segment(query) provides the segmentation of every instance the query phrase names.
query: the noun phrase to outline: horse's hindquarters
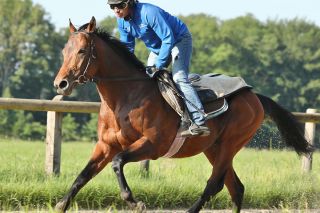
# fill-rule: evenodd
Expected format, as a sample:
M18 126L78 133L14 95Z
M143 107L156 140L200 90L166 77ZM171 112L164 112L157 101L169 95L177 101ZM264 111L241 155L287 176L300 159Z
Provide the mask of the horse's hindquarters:
M225 115L225 119L219 122L219 130L221 130L221 134L217 139L223 143L228 143L233 148L235 153L239 151L242 147L248 143L260 127L263 121L264 117L264 112L263 107L260 102L257 96L250 90L243 90L229 98L229 109L223 116Z

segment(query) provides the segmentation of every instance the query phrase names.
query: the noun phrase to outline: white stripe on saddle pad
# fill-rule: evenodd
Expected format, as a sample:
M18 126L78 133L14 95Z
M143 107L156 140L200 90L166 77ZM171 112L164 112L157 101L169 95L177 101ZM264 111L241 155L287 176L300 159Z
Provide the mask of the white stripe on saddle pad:
M187 137L182 137L181 134L182 129L181 126L177 132L176 137L172 144L167 153L163 156L161 157L168 158L169 158L176 154L180 149L182 146L186 138Z

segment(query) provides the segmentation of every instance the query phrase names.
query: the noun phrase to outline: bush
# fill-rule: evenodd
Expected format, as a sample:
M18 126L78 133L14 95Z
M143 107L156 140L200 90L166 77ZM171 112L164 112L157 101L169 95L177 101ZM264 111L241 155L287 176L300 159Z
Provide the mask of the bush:
M67 115L63 117L62 126L62 137L63 141L75 141L80 139L80 134L78 133L79 129L78 131L79 126L76 122L74 118L72 117L70 113L67 114Z
M82 134L84 139L87 140L96 141L97 139L97 128L98 118L98 114L91 114L91 119L86 123L82 129Z
M22 111L20 111L15 113L16 119L14 120L16 120L12 127L12 135L10 136L18 137L18 138L31 140L38 139L43 140L45 137L46 131L46 127L39 122L35 122L31 113L25 113Z

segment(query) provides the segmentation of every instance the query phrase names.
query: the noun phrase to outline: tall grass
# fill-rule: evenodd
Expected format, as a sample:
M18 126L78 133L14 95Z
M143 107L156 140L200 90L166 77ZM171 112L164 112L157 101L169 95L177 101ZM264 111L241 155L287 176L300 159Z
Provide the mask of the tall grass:
M57 177L47 177L44 173L45 144L41 142L10 141L0 140L0 210L6 210L47 209L54 205L66 192L76 177L88 161L94 144L90 143L62 143L61 175ZM293 208L303 209L320 207L320 153L314 153L313 171L309 174L302 174L300 160L293 151L273 151L244 149L236 157L234 161L234 167L246 188L243 208ZM144 201L148 208L189 208L200 196L212 171L211 165L202 154L191 158L181 159L160 159L156 161L151 161L150 171L149 175L140 173L140 163L132 163L125 166L125 174L136 199ZM76 197L73 208L88 209L104 209L113 206L117 208L126 208L125 204L120 198L118 185L114 174L109 164L105 169L83 188ZM224 189L207 204L205 208L212 208L223 209L232 207L228 191Z

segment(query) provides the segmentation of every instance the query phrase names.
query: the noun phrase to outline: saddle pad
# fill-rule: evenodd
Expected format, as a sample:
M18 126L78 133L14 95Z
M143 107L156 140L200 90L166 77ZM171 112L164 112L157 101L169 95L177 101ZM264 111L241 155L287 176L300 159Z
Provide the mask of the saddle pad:
M225 75L215 74L208 74L204 75L194 74L190 74L189 79L192 84L197 92L202 103L204 104L208 103L217 102L216 106L216 110L222 109L224 105L224 100L218 100L225 97L226 97L239 90L243 88L252 88L240 77L230 77ZM172 79L172 75L167 71L162 71L157 77L158 86L161 93L164 98L167 102L182 118L184 114L184 105L182 100L179 96L179 93Z
M216 97L217 98L211 97L207 97L207 103L209 98L213 99L210 102L223 97L227 97L237 91L243 88L253 88L245 82L241 77L232 77L221 74L207 74L200 76L202 75L196 74L189 74L189 79L194 87L198 92L198 93L201 93L201 91L211 91L215 93Z

